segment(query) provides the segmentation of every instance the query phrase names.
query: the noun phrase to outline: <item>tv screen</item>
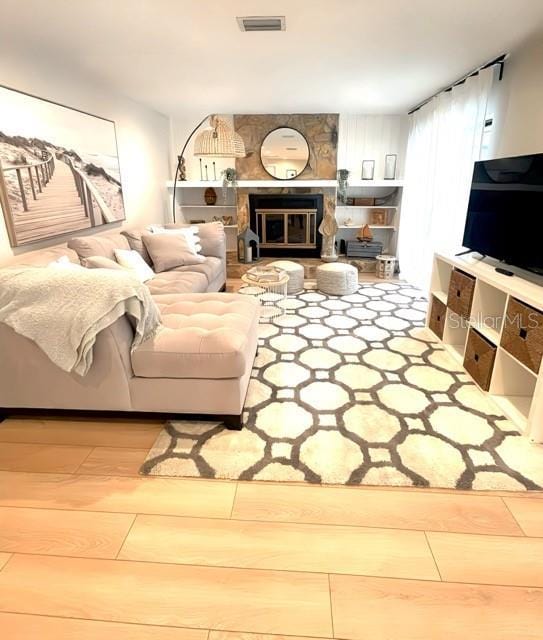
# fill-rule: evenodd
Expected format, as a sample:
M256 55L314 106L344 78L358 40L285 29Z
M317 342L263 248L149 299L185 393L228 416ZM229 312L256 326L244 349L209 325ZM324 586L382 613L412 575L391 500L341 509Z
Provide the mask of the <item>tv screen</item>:
M506 263L539 273L543 273L543 154L530 155L475 162L464 235L463 245L470 250L498 259Z

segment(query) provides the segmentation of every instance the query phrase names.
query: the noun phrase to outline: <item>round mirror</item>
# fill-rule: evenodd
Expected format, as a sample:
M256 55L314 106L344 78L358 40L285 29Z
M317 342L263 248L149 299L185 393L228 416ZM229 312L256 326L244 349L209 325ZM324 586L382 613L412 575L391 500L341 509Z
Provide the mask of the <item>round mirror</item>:
M300 132L292 128L283 127L271 131L265 138L261 146L261 161L264 168L269 174L275 178L282 180L287 180L294 179L303 172L307 165L309 160L309 147L306 139Z

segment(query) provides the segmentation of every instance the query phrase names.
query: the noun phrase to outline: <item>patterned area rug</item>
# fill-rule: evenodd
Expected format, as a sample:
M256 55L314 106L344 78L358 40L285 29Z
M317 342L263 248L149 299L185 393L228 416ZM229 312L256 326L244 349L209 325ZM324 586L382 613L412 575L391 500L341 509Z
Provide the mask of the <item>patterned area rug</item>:
M260 340L245 407L245 427L241 432L229 431L216 422L171 422L165 426L142 468L140 473L154 475L343 484L449 487L464 489L535 490L543 486L543 446L530 444L484 395L423 326L427 304L417 290L404 283L361 284L358 293L341 297L327 296L309 289L285 301L286 314L260 326Z

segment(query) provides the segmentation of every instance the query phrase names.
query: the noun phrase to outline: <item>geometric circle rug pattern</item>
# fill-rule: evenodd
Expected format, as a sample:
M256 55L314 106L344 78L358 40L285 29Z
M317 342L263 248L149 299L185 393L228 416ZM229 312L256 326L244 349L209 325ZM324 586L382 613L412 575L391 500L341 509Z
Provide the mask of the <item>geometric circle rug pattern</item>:
M362 283L356 293L340 297L323 294L311 288L282 300L286 313L259 326L259 344L245 405L243 430L231 432L217 422L171 421L162 431L140 471L146 475L177 476L359 485L387 485L489 490L538 490L543 486L543 446L530 443L470 379L424 326L427 302L416 289L402 282Z

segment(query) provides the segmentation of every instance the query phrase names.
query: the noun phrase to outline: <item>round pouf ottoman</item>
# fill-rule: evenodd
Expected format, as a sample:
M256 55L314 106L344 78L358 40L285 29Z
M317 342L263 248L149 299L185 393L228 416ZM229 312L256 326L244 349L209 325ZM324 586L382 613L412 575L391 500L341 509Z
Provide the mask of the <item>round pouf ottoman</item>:
M289 280L287 286L287 294L293 294L301 292L304 287L304 267L294 261L282 260L271 262L270 265L285 271L289 276Z
M356 292L358 288L358 270L354 266L344 263L336 263L321 264L316 271L317 289L323 293L338 296L351 294Z

